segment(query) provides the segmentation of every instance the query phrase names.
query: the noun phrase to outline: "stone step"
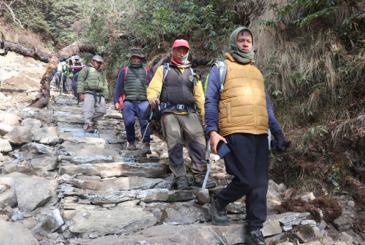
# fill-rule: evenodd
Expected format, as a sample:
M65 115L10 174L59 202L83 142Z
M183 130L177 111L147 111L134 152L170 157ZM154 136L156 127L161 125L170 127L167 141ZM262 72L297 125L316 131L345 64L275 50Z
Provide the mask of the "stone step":
M143 164L131 162L120 162L116 163L110 163L90 164L70 165L64 166L60 166L60 174L77 175L75 174L92 175L99 176L103 178L118 177L128 177L132 176L152 178L158 178L162 176L164 172L165 165L157 163L145 163Z
M157 223L157 219L151 212L145 211L141 208L137 208L131 209L126 208L124 209L118 209L103 211L92 211L92 210L83 213L79 212L75 216L72 220L70 225L69 230L74 233L97 233L97 235L113 234L118 233L131 233L138 230L153 226Z
M149 178L137 177L134 176L130 177L126 177L111 179L100 181L86 181L75 179L64 179L63 182L70 184L76 187L81 188L86 190L112 192L116 191L135 190L139 189L142 190L155 188L157 186L160 188L166 188L172 180L166 180L159 178L153 179Z
M108 245L131 244L169 244L173 245L184 244L194 244L198 245L213 244L242 244L246 242L247 231L246 224L232 222L230 226L215 226L210 223L183 225L158 225L143 229L143 232L130 233L128 236L110 236L100 237L92 240L86 239L81 239L77 241L79 245L103 245L108 244ZM97 234L102 234L97 231L92 230ZM91 229L86 232L91 233ZM84 219L85 223L86 219Z
M80 157L87 156L118 156L121 148L122 147L118 144L93 144L79 143L75 143L67 141L66 141L60 145L60 151L62 151L62 154L65 155L76 157L76 156ZM95 139L100 140L99 138L88 138L91 139Z

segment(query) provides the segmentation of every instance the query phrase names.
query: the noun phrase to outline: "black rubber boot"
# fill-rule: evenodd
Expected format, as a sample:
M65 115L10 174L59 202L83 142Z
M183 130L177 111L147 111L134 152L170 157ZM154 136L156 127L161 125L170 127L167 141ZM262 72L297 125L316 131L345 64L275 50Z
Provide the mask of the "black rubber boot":
M211 203L210 209L209 211L212 217L212 221L214 225L221 226L229 226L230 224L230 222L227 216L225 208L226 208L226 205L223 205L217 200L213 197L211 199L210 205Z
M260 230L256 230L249 232L249 233L247 237L247 243L250 245L266 245L266 243L262 233Z

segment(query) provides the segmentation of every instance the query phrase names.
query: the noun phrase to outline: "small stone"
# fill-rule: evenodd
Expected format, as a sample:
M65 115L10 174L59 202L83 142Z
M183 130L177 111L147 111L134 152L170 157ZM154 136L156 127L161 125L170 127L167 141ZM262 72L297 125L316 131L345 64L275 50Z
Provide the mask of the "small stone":
M354 208L355 208L355 202L353 201L348 201L347 204L349 207Z
M317 224L315 220L302 220L301 225L309 225L313 227L316 227Z
M23 214L19 213L21 214L16 214L11 217L11 218L14 222L18 220L23 220L24 218Z
M12 146L10 145L9 141L4 139L0 139L0 152L8 152L12 151Z
M315 199L315 197L313 193L314 192L311 192L301 197L302 200L306 202L310 201Z

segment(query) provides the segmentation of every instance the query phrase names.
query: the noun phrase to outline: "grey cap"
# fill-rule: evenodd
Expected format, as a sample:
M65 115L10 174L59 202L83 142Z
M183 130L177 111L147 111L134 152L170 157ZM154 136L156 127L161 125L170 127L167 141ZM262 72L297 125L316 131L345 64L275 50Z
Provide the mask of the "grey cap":
M101 56L97 55L95 55L92 60L94 60L98 62L103 62L103 60Z

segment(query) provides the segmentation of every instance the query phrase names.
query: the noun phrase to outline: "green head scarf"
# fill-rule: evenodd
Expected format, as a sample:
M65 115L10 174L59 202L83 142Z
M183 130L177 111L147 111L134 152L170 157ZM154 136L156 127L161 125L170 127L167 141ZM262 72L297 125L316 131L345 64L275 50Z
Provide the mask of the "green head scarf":
M237 62L242 63L248 63L252 60L254 59L254 48L253 37L252 33L248 28L244 27L240 27L233 31L233 32L230 37L229 44L230 49L230 53ZM251 50L247 51L244 51L240 49L237 45L237 39L238 35L242 30L246 30L251 34L252 38L252 46Z

